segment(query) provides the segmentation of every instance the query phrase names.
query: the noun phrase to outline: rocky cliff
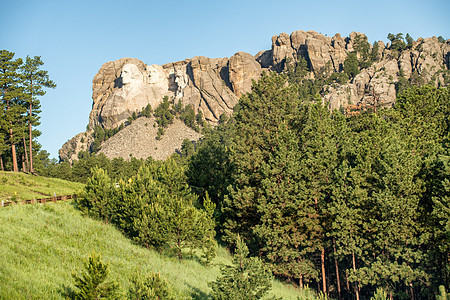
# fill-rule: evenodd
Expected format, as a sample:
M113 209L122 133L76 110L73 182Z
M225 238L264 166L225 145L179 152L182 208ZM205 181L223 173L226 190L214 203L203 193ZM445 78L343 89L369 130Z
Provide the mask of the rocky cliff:
M135 112L150 104L154 110L166 95L172 101L182 100L183 105L191 104L196 112L201 112L207 122L215 125L222 114L231 114L240 97L251 90L252 80L258 80L263 71L274 72L286 72L289 65L303 59L307 62L310 79L326 73L343 73L345 60L365 38L365 34L353 32L345 39L338 34L331 38L313 31L296 31L289 35L285 33L272 37L272 46L270 50L261 51L254 56L240 51L229 58L217 58L197 57L163 65L147 65L138 59L124 58L103 65L93 79L93 104L89 119L88 132L77 135L64 145L59 152L61 161L71 161L76 158L79 151L88 149L93 145L92 130L96 125L105 128L116 128ZM377 58L368 66L362 68L358 75L341 84L332 83L321 91L323 103L331 109L345 108L348 104L375 104L384 107L393 105L396 97L396 87L401 78L410 82L418 81L439 86L449 85L450 51L450 40L443 41L434 37L419 39L403 49L394 49L391 45L378 42L376 50L368 43L369 51L375 52ZM131 145L131 139L128 143L123 132L121 142L125 148ZM106 153L115 153L109 150L109 143L104 143L102 151ZM165 153L173 152L179 145L173 142L171 150L166 149ZM152 152L149 155L162 159L165 157ZM190 134L186 128L186 138L192 138Z

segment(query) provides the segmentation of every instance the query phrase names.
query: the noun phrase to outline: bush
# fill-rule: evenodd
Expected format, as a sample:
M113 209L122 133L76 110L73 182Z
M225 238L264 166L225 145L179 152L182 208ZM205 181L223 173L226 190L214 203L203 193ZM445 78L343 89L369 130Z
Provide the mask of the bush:
M146 300L161 299L168 299L166 300L176 299L174 295L175 294L173 289L168 283L165 279L163 279L159 273L152 273L143 279L139 278L137 274L133 276L131 282L131 286L129 290L128 298L131 300L138 299Z

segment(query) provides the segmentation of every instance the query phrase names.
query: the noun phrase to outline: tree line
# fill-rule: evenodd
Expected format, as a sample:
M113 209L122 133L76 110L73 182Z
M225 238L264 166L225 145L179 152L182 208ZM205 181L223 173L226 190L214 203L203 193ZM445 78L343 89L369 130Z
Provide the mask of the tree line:
M20 162L23 171L34 173L33 157L39 152L40 145L33 139L40 135L39 131L32 128L39 125L40 104L39 97L45 94L44 88L55 88L56 84L49 79L48 72L41 69L43 62L39 56L30 57L28 55L25 60L20 58L14 59L14 53L6 50L0 50L0 101L1 105L0 114L0 166L1 170L5 170L5 166L10 167L15 172L19 172Z

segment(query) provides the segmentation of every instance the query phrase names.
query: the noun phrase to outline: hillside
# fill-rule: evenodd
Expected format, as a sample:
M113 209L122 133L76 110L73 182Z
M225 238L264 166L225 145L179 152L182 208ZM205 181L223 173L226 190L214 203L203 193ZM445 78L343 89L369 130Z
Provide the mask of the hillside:
M180 291L184 298L206 299L210 291L207 282L214 280L219 273L219 263L230 263L230 257L224 248L220 248L212 266L206 267L199 263L196 259L179 261L174 258L166 257L133 244L112 226L82 216L72 202L55 204L15 206L0 209L0 237L2 241L0 248L2 255L0 262L0 299L63 299L63 291L72 286L71 272L79 272L82 268L82 262L93 252L101 254L103 261L109 265L111 276L119 282L123 290L127 289L131 275L136 271L141 275L158 272ZM286 299L297 299L298 290L275 281L271 294Z
M8 201L14 198L17 200L25 200L45 198L53 196L55 192L57 196L64 195L71 195L82 189L84 185L80 183L67 181L55 178L48 178L39 176L35 176L23 173L5 172L0 171L0 200Z

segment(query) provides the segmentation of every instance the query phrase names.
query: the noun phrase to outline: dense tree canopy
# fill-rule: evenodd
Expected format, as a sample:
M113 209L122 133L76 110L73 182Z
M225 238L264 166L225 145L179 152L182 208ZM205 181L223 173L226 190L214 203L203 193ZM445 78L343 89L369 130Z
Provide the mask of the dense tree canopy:
M449 229L448 217L450 206L448 195L449 159L449 108L450 100L448 88L413 87L400 94L394 108L374 112L365 112L347 119L338 111L330 112L310 96L304 97L305 90L295 87L296 81L302 84L301 73L293 72L288 75L298 78L292 81L284 75L265 74L253 87L252 93L243 96L226 126L221 125L208 134L190 158L189 180L201 193L206 189L217 203L221 220L219 226L224 240L233 245L237 235L246 238L251 254L260 256L277 276L301 284L317 284L323 292L338 297L373 295L379 286L391 297L429 297L436 292L440 284L449 285ZM196 174L210 174L214 181L201 180Z

